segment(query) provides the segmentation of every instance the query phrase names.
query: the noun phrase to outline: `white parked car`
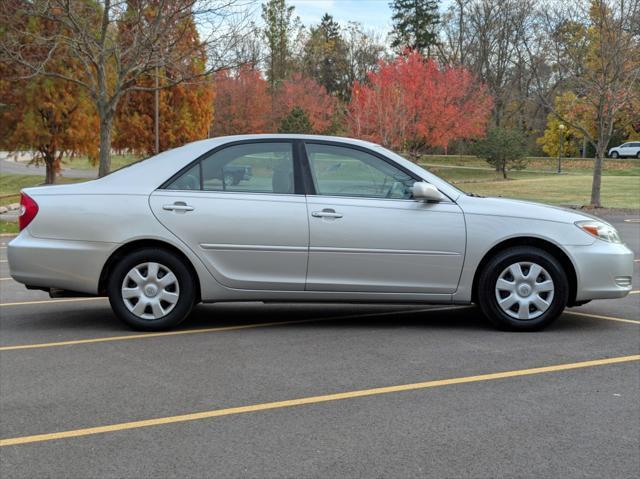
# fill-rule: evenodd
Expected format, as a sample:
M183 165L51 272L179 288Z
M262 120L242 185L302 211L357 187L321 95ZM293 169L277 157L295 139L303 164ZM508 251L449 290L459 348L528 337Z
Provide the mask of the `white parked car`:
M610 149L607 155L611 158L625 158L623 157L640 158L640 141L635 142L628 142L616 147Z
M155 330L173 327L185 319L197 302L244 301L285 302L366 302L456 304L478 303L484 314L499 327L517 330L537 330L549 324L568 306L580 305L593 299L624 297L630 292L634 258L611 225L583 213L523 201L469 196L431 173L379 145L353 139L300 135L254 135L218 138L192 143L126 167L98 180L78 184L28 188L22 191L21 234L7 245L11 277L30 288L47 290L53 295L108 295L115 314L134 328ZM237 181L226 180L226 173L240 167L250 172Z

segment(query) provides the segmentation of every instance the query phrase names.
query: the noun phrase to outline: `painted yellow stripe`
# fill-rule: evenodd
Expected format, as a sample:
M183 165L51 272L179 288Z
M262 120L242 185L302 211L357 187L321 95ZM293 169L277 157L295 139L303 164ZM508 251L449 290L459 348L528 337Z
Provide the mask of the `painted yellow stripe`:
M193 334L221 332L246 329L313 322L352 319L413 313L446 311L467 308L467 306L453 306L455 307L435 308L411 309L396 310L388 312L381 312L350 315L334 316L322 318L315 318L300 320L283 321L263 323L255 323L242 325L194 329L127 335L75 340L62 341L56 342L28 344L8 346L0 347L0 352L29 349L35 349L66 346L108 342L116 341L146 339L161 337Z
M640 325L640 320L635 320L616 317L606 316L586 313L570 311L565 311L566 314L574 315L596 319L613 321Z
M533 368L446 379L344 392L236 407L226 408L173 416L148 419L58 432L10 438L0 440L0 447L32 443L113 432L155 426L199 420L276 409L350 399L453 385L502 379L571 370L599 366L631 362L640 360L640 355L627 356L593 360Z
M81 298L72 298L54 299L40 300L20 302L0 303L0 307L9 307L27 305L50 304L62 303L81 302L87 301L106 300L106 297L83 297Z
M7 260L0 260L0 263L6 263L9 261Z
M635 291L631 291L629 294L631 295L636 294L640 294L640 290L633 290Z
M10 277L6 277L8 278L0 278L0 281L8 281L13 279Z

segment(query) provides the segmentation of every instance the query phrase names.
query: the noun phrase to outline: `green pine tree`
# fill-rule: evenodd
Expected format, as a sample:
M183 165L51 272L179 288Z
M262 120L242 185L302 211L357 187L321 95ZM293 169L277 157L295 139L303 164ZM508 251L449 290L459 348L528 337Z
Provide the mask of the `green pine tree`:
M392 47L402 50L408 48L415 50L426 56L430 56L432 48L437 44L437 27L439 23L438 0L393 0L390 4L393 14Z
M302 108L295 106L282 121L279 129L279 133L291 133L306 134L313 133L313 127L306 112Z

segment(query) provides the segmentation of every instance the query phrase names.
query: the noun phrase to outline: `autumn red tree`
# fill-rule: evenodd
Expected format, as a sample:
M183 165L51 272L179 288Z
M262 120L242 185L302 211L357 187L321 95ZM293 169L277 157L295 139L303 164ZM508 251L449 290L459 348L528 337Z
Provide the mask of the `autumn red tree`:
M305 112L313 128L313 133L330 133L335 122L337 102L336 98L328 94L325 88L312 79L304 76L300 73L294 73L291 78L282 82L275 94L276 96L274 116L277 125L297 107Z
M441 147L446 150L451 140L479 138L484 134L491 111L492 100L485 86L477 81L469 71L461 67L441 67L432 59L427 60L416 52L408 52L391 61L380 63L378 71L369 74L368 84L354 83L348 118L349 128L353 136L377 142L387 147L409 151L415 153L426 147Z
M213 136L255 133L264 133L269 130L271 107L271 102L268 90L268 84L259 71L248 65L245 65L233 71L223 71L216 74L215 81L215 117L211 130Z

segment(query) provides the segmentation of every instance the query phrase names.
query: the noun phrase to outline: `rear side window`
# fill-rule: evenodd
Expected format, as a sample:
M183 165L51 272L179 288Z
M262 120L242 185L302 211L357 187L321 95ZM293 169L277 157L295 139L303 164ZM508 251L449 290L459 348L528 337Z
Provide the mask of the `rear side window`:
M167 188L174 190L192 190L261 193L294 194L294 171L293 148L291 143L283 143L269 142L267 143L252 143L229 146L202 159L194 166L170 184Z

